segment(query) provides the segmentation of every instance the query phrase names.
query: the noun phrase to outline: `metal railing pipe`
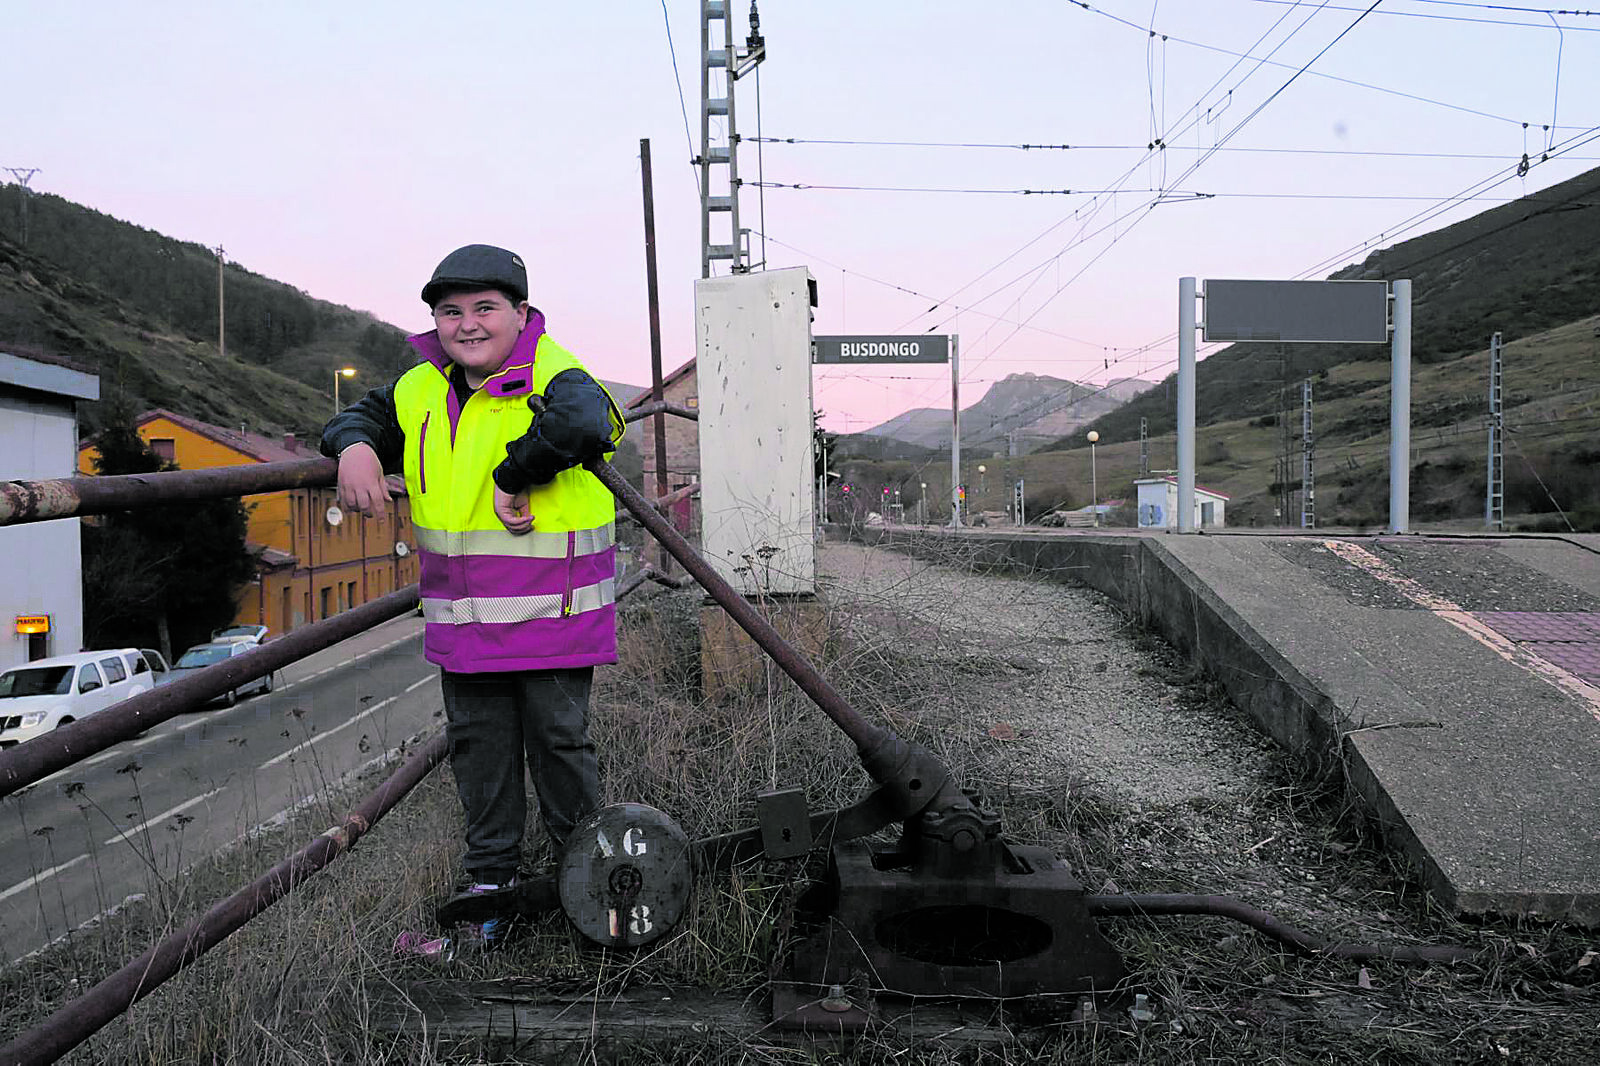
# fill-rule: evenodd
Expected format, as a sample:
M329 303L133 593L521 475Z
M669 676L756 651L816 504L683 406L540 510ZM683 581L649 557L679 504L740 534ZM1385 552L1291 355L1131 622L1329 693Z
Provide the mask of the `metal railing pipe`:
M649 565L645 565L632 573L617 586L615 599L619 601L634 592L647 581L652 581L673 589L683 588L683 582L671 576L662 574Z
M444 758L448 750L447 736L442 731L408 760L344 819L243 889L214 905L203 915L166 938L52 1014L48 1019L0 1048L0 1065L52 1063L127 1009L349 849Z
M668 507L699 492L701 487L700 483L696 481L684 486L665 495L649 500L652 506L664 513ZM631 514L624 509L620 509L615 512L614 520L619 522L630 518Z
M418 602L418 585L411 585L372 601L268 641L247 652L197 671L191 676L156 686L52 732L0 752L0 798L10 794L53 773L240 686L414 609Z
M1322 955L1359 961L1433 962L1451 964L1485 958L1485 951L1454 945L1390 945L1355 943L1332 943L1283 922L1272 915L1228 896L1200 894L1126 894L1122 895L1087 895L1085 902L1089 914L1099 916L1216 915L1244 923L1275 940L1305 954Z
M646 404L625 414L624 421L631 423L658 414L670 414L690 420L698 421L698 411L668 402L661 401Z
M288 489L332 486L336 481L337 462L326 458L313 458L203 469L164 471L145 474L90 476L50 480L0 482L0 526L141 508L174 501L250 495Z

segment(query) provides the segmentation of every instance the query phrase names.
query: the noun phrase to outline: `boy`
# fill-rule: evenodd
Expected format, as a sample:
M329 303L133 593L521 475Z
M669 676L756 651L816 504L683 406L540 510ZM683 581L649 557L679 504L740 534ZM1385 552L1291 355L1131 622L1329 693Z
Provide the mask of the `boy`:
M523 260L498 247L471 244L446 255L421 293L438 328L408 339L423 360L392 385L374 390L329 422L322 435L322 454L338 458L338 495L344 506L370 515L387 503L384 471L403 470L420 559L426 659L440 666L452 764L466 817L464 868L475 892L511 885L517 877L526 812L522 759L533 775L547 836L558 849L576 823L599 805L598 770L586 720L594 665L615 662L613 495L579 464L611 453L623 430L622 412L575 358L544 332L544 315L529 304ZM505 933L506 922L490 922L481 931L491 944Z

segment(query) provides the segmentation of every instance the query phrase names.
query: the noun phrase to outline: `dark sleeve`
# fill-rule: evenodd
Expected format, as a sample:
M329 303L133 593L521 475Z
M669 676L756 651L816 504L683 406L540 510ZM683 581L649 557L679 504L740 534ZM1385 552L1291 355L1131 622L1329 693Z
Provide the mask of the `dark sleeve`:
M494 471L493 478L499 488L513 495L533 485L547 483L562 471L594 458L600 458L614 449L610 413L613 404L604 389L586 371L570 369L559 374L548 383L544 394L545 410L536 416L527 433L507 446L507 458Z
M394 385L390 384L370 391L360 400L345 409L328 422L322 433L320 448L323 455L335 458L347 447L356 443L366 443L373 446L386 472L393 473L399 470L403 456L404 438L397 416L394 399Z

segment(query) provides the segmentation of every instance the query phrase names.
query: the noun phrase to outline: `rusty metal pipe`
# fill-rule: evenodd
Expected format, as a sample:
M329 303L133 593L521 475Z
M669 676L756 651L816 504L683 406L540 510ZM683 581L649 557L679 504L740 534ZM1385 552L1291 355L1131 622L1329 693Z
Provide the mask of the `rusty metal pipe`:
M659 401L646 404L625 414L624 421L631 423L658 414L670 414L698 422L698 411L665 401Z
M670 552L725 611L737 622L864 753L882 746L891 733L865 720L804 657L785 641L775 628L701 558L691 545L654 507L609 464L598 460L586 464L586 468L602 481L628 510Z
M1126 894L1122 895L1088 895L1085 900L1089 914L1104 916L1142 916L1188 914L1216 915L1244 923L1275 940L1303 953L1362 961L1431 962L1448 964L1471 961L1483 957L1483 951L1456 945L1388 945L1331 943L1281 921L1272 915L1228 896L1197 894Z
M149 993L349 849L445 757L449 746L443 731L411 757L344 819L246 887L213 906L202 916L167 937L63 1007L39 1025L0 1048L0 1062L6 1066L54 1062Z
M683 582L676 578L662 574L651 566L645 565L632 573L617 587L615 598L619 601L634 592L647 581L652 581L673 589L683 588Z
M700 492L700 483L697 481L649 501L657 510L663 512L673 504ZM632 516L625 510L618 510L615 514L615 521L624 521Z
M220 695L416 608L419 586L412 585L324 620L302 627L186 677L137 694L91 716L14 747L0 751L0 798L5 796Z
M250 495L287 489L332 486L336 481L337 465L333 459L312 458L206 469L165 471L146 474L93 476L40 481L0 482L0 526L148 507L174 501Z

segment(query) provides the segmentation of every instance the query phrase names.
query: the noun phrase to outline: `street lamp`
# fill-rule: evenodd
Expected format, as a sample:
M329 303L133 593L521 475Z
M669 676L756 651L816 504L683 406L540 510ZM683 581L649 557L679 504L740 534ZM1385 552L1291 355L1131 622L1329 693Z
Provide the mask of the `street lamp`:
M927 482L920 482L921 494L919 498L919 510L921 519L919 524L925 525L927 520L926 507L926 496Z
M356 368L347 366L334 371L334 399L335 415L342 410L339 397L340 387L340 378L351 378L355 376Z
M977 469L980 475L980 497L986 494L986 465L980 464Z
M1091 475L1092 511L1094 518L1094 524L1097 528L1100 524L1100 513L1098 509L1097 481L1095 455L1095 445L1099 438L1098 432L1091 430L1086 435L1091 447Z

